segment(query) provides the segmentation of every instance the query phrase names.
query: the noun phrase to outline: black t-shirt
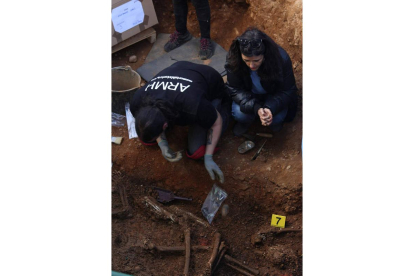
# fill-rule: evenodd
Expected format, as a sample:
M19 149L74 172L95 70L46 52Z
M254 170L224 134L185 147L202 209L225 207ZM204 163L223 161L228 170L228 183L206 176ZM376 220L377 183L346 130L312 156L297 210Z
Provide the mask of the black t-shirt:
M196 120L197 124L206 129L209 129L213 125L217 118L217 112L213 105L208 101L206 99L202 99L196 114Z
M213 125L217 118L217 113L215 107L210 103L214 99L226 97L224 83L221 76L216 70L209 66L196 64L184 61L180 61L163 70L158 74L143 87L135 93L131 102L131 113L135 116L141 105L143 98L148 96L154 99L162 99L169 102L179 113L179 117L173 122L178 125L188 125L196 123L202 127L208 129Z

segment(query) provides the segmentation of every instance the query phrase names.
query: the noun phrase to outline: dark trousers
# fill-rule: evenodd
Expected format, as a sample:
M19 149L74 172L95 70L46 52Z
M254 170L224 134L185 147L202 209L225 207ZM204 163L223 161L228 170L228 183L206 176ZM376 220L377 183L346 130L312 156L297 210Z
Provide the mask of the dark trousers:
M196 124L189 126L188 141L188 150L187 150L190 156L195 152L202 146L206 146L207 136L207 132L209 131ZM214 99L211 103L217 110L220 114L222 118L222 127L221 136L228 127L231 114L231 106L229 103L225 102L221 99Z
M192 4L194 5L199 23L201 35L201 38L210 38L210 8L208 0L191 0ZM180 33L184 34L187 30L187 19L188 9L187 0L173 0L175 20L175 24L176 30Z

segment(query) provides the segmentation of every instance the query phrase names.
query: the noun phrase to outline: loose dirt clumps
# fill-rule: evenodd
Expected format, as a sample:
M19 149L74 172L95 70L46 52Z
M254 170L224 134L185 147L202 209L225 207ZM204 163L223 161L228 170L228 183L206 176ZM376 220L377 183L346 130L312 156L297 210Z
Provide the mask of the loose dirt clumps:
M203 275L212 253L215 233L220 233L220 242L225 242L226 254L263 275L302 275L302 231L283 232L269 225L273 214L286 216L286 229L302 230L302 113L300 107L296 118L271 138L255 137L258 146L268 139L261 153L255 161L250 161L257 148L240 155L236 149L246 139L234 137L231 131L233 122L221 138L219 144L220 149L213 157L225 175L225 183L221 184L210 179L202 161L194 161L185 157L177 163L170 163L164 159L157 146L144 146L136 139L129 139L127 127L112 127L112 136L124 138L121 145L112 144L112 270L134 275L183 275L186 264L185 237L186 228L190 230L190 253L188 275ZM233 39L248 27L253 25L263 30L287 51L292 60L299 95L302 95L302 2L293 0L262 0L234 1L210 0L211 14L211 37L227 51ZM112 55L112 66L128 65L135 70L142 65L152 46L146 39ZM220 208L210 226L201 213L201 206L215 182L229 194L224 203L228 205L227 213L223 216ZM172 1L153 0L159 23L154 27L158 33L170 33L174 31L174 18L172 10ZM188 128L176 126L167 136L171 148L178 151L186 148ZM154 186L170 190L177 196L192 198L192 202L175 200L165 206L155 201ZM213 275L244 275L229 265L242 269L238 264L229 263L223 256ZM151 198L164 209L177 217L176 221L161 218L144 198ZM189 0L188 30L195 36L200 36L194 8ZM256 124L249 133L267 132L266 128ZM128 58L137 55L136 63L130 63ZM190 216L196 216L200 222ZM170 251L161 251L167 247ZM180 248L174 252L171 248Z

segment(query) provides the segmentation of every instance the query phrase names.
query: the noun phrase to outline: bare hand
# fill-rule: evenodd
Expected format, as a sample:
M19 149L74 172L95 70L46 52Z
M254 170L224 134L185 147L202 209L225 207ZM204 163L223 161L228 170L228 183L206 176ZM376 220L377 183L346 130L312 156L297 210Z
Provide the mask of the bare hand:
M269 108L261 108L258 110L258 114L260 118L261 122L263 126L269 126L272 122L273 118L272 113Z

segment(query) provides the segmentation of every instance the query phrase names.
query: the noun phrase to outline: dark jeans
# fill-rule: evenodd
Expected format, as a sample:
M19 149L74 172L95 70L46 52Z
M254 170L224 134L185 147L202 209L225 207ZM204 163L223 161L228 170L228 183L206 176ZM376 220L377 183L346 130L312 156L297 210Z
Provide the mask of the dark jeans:
M247 126L250 126L259 116L256 114L248 114L244 113L240 110L240 106L234 102L232 104L232 115L235 121L236 121ZM285 108L278 113L277 114L273 114L273 118L272 122L270 126L271 129L276 128L276 129L280 126L278 125L283 124L283 123L286 117L289 108Z
M201 38L210 38L210 8L208 0L190 0L194 6L196 10L197 18L199 22L200 30L201 34ZM176 30L180 33L184 34L187 30L187 19L188 9L187 0L173 0L175 19L175 24Z
M201 147L201 146L206 145L207 139L207 130L196 124L189 126L188 141L188 153L191 155ZM222 118L222 127L221 136L227 128L229 123L230 115L230 104L225 103L220 99L216 99L211 102L220 114Z

